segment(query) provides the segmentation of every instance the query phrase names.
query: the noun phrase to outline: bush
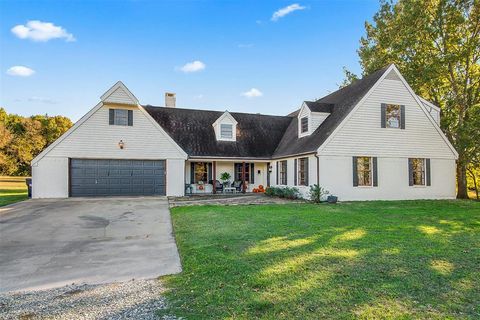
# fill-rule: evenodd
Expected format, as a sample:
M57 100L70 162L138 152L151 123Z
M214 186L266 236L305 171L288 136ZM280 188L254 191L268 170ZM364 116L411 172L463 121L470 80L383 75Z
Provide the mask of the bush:
M265 190L265 195L270 196L275 196L275 188L273 187L267 187Z
M283 198L285 197L285 193L283 188L277 187L275 189L275 193L274 195L278 197Z
M299 197L299 191L297 188L293 187L285 187L283 191L284 195L284 197L291 200L298 199Z
M315 185L310 186L310 200L315 203L319 203L322 202L322 198L324 198L324 196L329 194L329 191L324 188L321 187L317 184L313 184Z

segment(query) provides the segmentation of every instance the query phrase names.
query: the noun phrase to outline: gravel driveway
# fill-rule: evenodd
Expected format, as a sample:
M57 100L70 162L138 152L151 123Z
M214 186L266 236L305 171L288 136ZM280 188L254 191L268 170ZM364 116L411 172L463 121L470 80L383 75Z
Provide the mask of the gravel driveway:
M21 293L0 294L0 319L119 319L177 319L172 316L158 317L155 312L164 308L165 302L162 296L164 289L160 280L133 280L128 282L99 285L72 285L54 289Z

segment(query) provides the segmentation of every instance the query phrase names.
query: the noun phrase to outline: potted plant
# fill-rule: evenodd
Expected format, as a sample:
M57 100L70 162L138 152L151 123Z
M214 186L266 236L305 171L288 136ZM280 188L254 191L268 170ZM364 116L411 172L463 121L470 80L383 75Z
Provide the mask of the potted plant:
M224 186L225 187L229 187L230 185L230 181L229 181L231 177L231 175L227 172L222 172L220 176L220 181L221 179Z

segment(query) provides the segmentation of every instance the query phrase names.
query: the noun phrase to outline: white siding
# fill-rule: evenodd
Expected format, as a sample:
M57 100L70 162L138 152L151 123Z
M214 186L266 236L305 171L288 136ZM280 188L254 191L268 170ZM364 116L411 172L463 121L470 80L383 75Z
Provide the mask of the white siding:
M353 178L352 157L348 156L326 156L324 155L320 157L320 185L330 191L330 194L338 196L340 201L355 200L390 200L413 199L455 199L455 160L451 159L431 159L431 186L409 186L408 169L408 158L384 157L377 158L378 171L378 187L353 187Z
M313 133L325 120L330 114L331 113L323 112L311 112L311 111L304 103L301 108L297 117L298 125L298 137L302 137L307 136ZM308 118L308 131L303 133L301 131L301 120L304 116Z
M68 158L115 159L146 159L150 160L161 159L167 159L167 196L183 195L184 189L184 168L186 156L182 152L138 107L112 106L102 106L87 119L43 156L32 165L33 198L61 198L68 197ZM109 108L125 108L133 110L133 126L123 126L109 125ZM121 139L125 145L124 149L120 149L118 143Z
M279 185L277 179L277 162L280 162L287 159L287 187L294 187L298 188L301 196L306 199L309 199L309 191L311 185L317 184L317 158L313 155L305 155L307 156L289 157L291 158L280 159L272 162L271 183L272 186L280 187L284 187L286 185ZM303 157L308 157L308 178L309 186L303 186L295 185L295 171L298 170L295 166L295 159L305 158ZM298 167L298 160L297 165ZM297 178L298 180L298 173Z
M185 191L184 176L185 160L181 159L166 159L166 192L167 196L183 196Z
M55 157L86 158L121 159L183 159L185 158L176 146L167 137L167 135L162 133L137 107L128 108L133 110L133 126L125 126L109 125L109 108L126 108L118 106L104 106L99 109L86 121L51 150L46 156ZM125 145L124 149L118 148L118 143L121 139Z
M317 112L312 112L311 115L311 127L309 128L310 132L310 134L314 132L325 120L330 114L331 113Z
M64 198L68 197L68 174L69 170L68 165L69 165L68 158L62 157L58 158L54 157L44 157L44 158L32 166L32 198Z
M321 154L328 155L362 155L398 157L418 157L433 158L454 159L455 155L431 122L428 115L424 113L419 105L401 81L384 79L379 85L352 115L327 144L320 149ZM405 105L405 130L381 128L381 103L387 103Z
M116 89L107 97L102 101L110 103L132 104L136 104L136 101L133 101L131 97L129 95L125 90L125 89L120 86Z

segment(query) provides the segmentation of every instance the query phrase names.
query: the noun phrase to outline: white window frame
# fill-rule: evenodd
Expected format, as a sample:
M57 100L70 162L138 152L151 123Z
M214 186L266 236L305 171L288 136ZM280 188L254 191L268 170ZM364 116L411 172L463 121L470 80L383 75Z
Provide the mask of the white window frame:
M361 156L356 158L356 171L357 177L358 187L372 187L373 185L373 157L365 156ZM368 158L369 160L369 171L368 169L369 175L369 184L361 184L360 176L359 164L359 160L364 158ZM367 170L362 170L362 172L367 172Z
M401 118L402 114L401 109L401 105L395 104L385 104L385 127L391 129L401 129L402 125L401 123L402 119ZM398 109L398 125L397 127L389 125L388 116L388 111L389 107L397 107Z
M128 110L126 109L112 109L114 110L113 125L122 126L128 126ZM125 114L125 116L119 116L121 112ZM120 124L119 120L126 121L121 123Z
M426 159L424 158L412 158L412 177L413 187L422 187L426 186L426 179L427 181L426 172ZM416 184L415 182L415 178L416 172L419 170L415 170L414 163L417 160L421 161L421 165L422 164L420 172L421 176L421 184Z
M225 140L232 140L233 138L233 124L227 123L221 123L220 126L220 139ZM228 136L224 135L224 129L225 127L229 127L229 134Z

